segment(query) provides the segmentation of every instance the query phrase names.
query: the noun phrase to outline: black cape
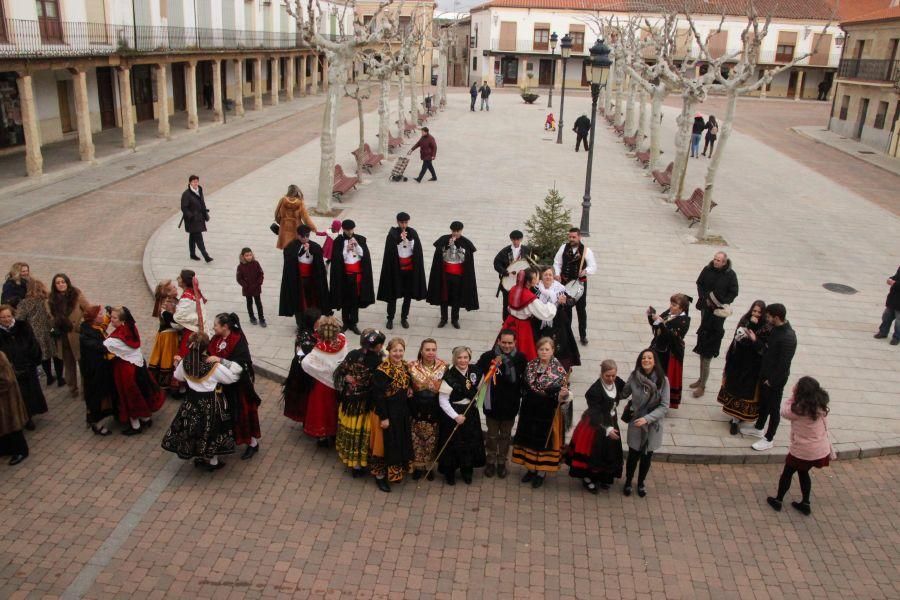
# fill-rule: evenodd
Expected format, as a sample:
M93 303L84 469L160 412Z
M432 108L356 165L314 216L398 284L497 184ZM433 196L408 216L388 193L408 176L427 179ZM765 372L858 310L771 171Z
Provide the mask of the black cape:
M82 378L83 393L90 423L96 423L105 417L116 413L118 399L114 381L112 361L106 359L107 350L103 343L105 339L102 333L93 327L87 322L82 322L80 328L80 354L79 365Z
M505 291L502 287L502 278L507 274L507 270L509 266L513 261L512 247L511 243L499 251L496 255L493 262L493 266L501 282L498 282L497 294L494 297ZM532 249L529 245L522 244L520 247L520 259L529 259L532 255Z
M475 246L465 236L460 236L455 243L459 247L465 249L464 269L462 277L462 285L460 306L468 311L479 309L478 296L474 260ZM435 250L428 283L427 300L428 304L437 305L446 304L446 292L444 283L443 252L447 246L451 235L447 234L439 238L434 243Z
M345 266L343 258L343 250L346 239L343 234L334 239L330 269L330 288L331 308L338 309L342 308L344 296ZM358 308L364 308L374 303L375 299L371 255L366 242L366 238L360 235L354 234L354 238L359 246L363 250L361 291L359 297Z
M300 303L300 280L298 266L298 255L301 245L299 239L295 239L286 246L283 251L284 263L281 285L279 308L279 316L293 316L299 311ZM319 308L324 315L329 313L330 302L323 251L320 245L310 240L309 244L310 252L313 256L313 270L315 291L320 304Z
M400 275L397 247L400 241L400 227L392 227L386 237L382 266L377 294L377 300L388 302L404 297ZM426 295L426 284L423 253L421 241L415 229L407 227L407 240L414 241L413 254L413 268L410 295L413 300L423 300Z
M48 407L38 377L37 368L42 358L42 351L30 325L24 321L16 320L9 330L0 330L0 352L4 353L12 365L20 390L22 398L30 416L47 413Z

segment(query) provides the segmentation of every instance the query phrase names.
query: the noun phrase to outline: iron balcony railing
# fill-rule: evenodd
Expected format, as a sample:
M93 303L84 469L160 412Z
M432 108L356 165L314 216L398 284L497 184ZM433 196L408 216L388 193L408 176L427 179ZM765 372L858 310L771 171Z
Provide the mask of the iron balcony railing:
M8 19L0 23L0 58L89 56L136 53L194 52L216 50L264 49L284 49L309 47L298 31L278 32L166 26L122 25L101 23ZM339 35L325 35L326 38L337 39Z
M532 39L518 40L502 40L495 38L491 40L491 52L509 52L551 55L551 50L549 46L549 42L537 42ZM570 54L582 56L588 54L587 50L589 47L586 40L585 43L578 47L573 46ZM558 58L560 55L560 48L558 44L555 53Z
M838 71L838 77L846 79L859 79L872 81L895 82L900 81L900 61L896 60L860 59L842 59Z

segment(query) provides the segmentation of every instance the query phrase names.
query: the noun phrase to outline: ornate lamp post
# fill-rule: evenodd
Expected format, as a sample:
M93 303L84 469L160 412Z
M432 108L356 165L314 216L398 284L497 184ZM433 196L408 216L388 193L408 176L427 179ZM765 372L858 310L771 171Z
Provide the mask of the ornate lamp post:
M566 70L567 61L570 55L572 46L572 39L567 32L560 41L561 54L563 62L562 85L560 99L560 114L558 122L558 132L557 143L562 144L563 119L564 101L565 90Z
M548 108L552 108L552 97L555 84L555 71L556 65L555 50L559 39L557 34L554 31L550 37L551 56L553 56L552 63L551 83L548 98Z
M590 49L590 57L584 59L587 79L591 82L592 107L588 157L580 227L582 236L589 236L589 216L591 204L591 182L593 154L594 150L597 106L600 90L606 87L612 62L609 57L610 49L600 37Z

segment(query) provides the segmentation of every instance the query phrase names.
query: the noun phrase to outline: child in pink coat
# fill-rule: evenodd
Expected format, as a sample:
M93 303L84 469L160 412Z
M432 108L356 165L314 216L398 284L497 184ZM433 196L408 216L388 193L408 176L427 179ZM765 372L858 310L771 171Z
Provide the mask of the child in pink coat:
M827 421L829 395L813 377L804 376L795 385L792 395L781 409L781 416L791 422L790 444L783 471L779 480L777 495L766 499L768 503L776 512L781 510L783 499L790 487L793 474L797 472L802 492L802 501L790 503L794 508L806 516L811 514L810 498L811 488L810 469L828 466L833 455L832 447L828 436Z

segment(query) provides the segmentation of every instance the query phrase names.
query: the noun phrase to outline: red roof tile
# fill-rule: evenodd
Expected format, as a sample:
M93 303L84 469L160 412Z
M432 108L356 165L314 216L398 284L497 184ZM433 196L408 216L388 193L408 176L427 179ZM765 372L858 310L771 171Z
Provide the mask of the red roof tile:
M491 0L487 3L471 8L472 12L492 7L521 8L559 10L573 10L644 13L657 13L667 9L682 12L688 3L692 14L712 14L745 15L750 2L746 0L650 0ZM758 13L762 16L770 15L779 18L818 20L829 20L834 13L833 4L835 0L755 0L754 4ZM851 2L859 0L843 0ZM886 2L891 0L880 0Z
M848 23L900 18L900 4L887 0L842 0L841 4L839 8L840 19L842 23Z

